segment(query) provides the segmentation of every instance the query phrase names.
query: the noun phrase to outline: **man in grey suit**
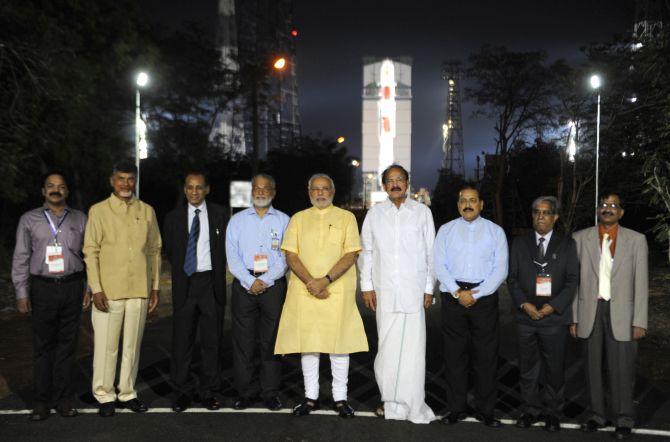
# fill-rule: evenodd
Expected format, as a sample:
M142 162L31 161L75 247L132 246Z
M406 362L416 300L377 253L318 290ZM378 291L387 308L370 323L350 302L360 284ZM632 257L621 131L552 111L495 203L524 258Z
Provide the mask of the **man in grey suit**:
M582 426L582 431L591 432L606 425L607 417L604 398L603 373L608 372L609 378L611 418L616 428L613 436L617 439L630 438L634 420L633 400L637 341L645 336L647 327L648 295L648 250L645 235L618 225L624 211L620 195L610 192L602 194L597 210L599 225L574 233L580 264L580 283L578 294L573 303L573 323L570 327L571 336L586 339L586 370L592 415ZM603 352L607 366L603 368Z

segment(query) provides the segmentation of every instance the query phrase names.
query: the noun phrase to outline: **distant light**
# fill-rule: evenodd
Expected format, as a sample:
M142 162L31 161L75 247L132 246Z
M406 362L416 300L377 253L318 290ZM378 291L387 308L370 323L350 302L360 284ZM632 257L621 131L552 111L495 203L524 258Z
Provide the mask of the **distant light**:
M639 50L644 46L643 43L639 42L632 45L632 49L635 51Z
M601 80L600 76L593 74L590 78L590 84L592 88L597 90L598 89L601 87Z
M354 159L351 161L351 165L355 167L359 167L360 165L360 161L356 160L358 159Z
M449 79L448 82L449 86L454 86L455 84L455 83L453 79Z
M568 123L569 132L568 139L567 151L570 162L574 162L577 149L575 138L576 138L576 125L574 121L570 120Z
M286 65L286 59L282 57L280 57L274 62L273 67L278 70L283 70Z
M622 157L624 157L624 159L627 155L625 151L622 152Z
M136 84L140 87L144 87L148 82L148 76L145 72L141 72L137 75Z
M630 154L630 156L635 156L635 152L633 150Z
M341 136L337 138L337 141L340 145L341 144L345 141L345 137Z
M628 101L631 103L636 103L637 101L637 97L634 93L633 95L630 95L632 96L628 98Z
M368 173L367 175L367 179L370 180L371 180L375 177L374 176L372 173Z
M298 35L298 31L296 29L292 29L290 32L290 33L293 37L297 37Z

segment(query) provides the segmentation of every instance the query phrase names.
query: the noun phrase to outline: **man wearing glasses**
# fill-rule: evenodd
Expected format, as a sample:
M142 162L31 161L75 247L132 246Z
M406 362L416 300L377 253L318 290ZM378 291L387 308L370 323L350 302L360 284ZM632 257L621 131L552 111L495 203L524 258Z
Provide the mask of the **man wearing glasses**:
M533 232L515 238L510 253L508 288L515 307L519 347L520 386L523 401L522 412L516 423L517 427L527 429L543 414L546 418L544 429L550 432L559 431L564 398L564 359L569 325L572 321L571 306L579 280L579 264L574 240L569 236L564 236L554 231L554 226L559 217L557 199L552 196L541 196L534 201L532 207ZM538 384L543 365L545 369L544 407Z
M590 408L591 416L582 426L583 431L592 432L605 426L608 419L612 421L616 428L614 434L615 439L630 438L634 420L633 400L637 341L646 335L648 303L648 250L645 235L618 225L624 213L621 197L617 193L607 192L600 197L597 211L599 225L574 233L580 264L580 283L577 296L573 303L573 323L570 327L571 335L585 340L587 354L586 361L587 380L590 397ZM610 403L610 413L605 407L603 375L606 371L609 375Z
M308 182L309 197L313 207L296 213L291 219L285 233L281 249L285 251L287 263L292 272L289 280L287 294L280 321L275 349L275 354L301 353L301 363L305 387L305 400L293 409L294 416L304 416L319 407L319 362L321 353L329 353L333 378L332 389L335 410L343 418L354 417L354 411L347 401L349 354L369 350L361 317L355 302L356 282L356 270L354 264L361 248L356 219L352 213L331 205L336 190L332 179L324 174L315 174Z

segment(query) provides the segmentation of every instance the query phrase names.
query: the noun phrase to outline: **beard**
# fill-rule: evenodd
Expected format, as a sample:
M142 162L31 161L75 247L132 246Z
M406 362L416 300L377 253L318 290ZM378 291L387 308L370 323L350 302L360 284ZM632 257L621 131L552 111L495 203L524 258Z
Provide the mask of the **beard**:
M311 202L313 206L319 209L324 209L328 207L328 206L332 204L333 199L332 197L328 197L324 199L326 200L321 200L321 201L315 198L310 198L310 202Z
M254 207L261 208L265 208L270 206L274 198L270 197L265 198L261 197L254 197L252 198Z

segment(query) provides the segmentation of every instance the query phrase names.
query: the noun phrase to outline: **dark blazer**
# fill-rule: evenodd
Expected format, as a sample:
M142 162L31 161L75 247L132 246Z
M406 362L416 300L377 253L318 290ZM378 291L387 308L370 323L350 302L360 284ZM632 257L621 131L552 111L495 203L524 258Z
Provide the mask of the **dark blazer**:
M185 303L188 290L188 278L183 268L188 240L188 205L184 203L167 214L164 222L163 233L163 251L171 265L173 309L178 310ZM226 226L229 218L228 211L220 205L206 201L209 226L210 248L212 267L214 291L216 300L221 306L225 305L226 299L226 274L225 237Z
M539 297L535 296L536 279L538 272L538 266L532 262L537 260L537 249L534 231L514 238L510 254L510 262L508 278L508 288L517 311L516 320L529 325L544 326L554 326L572 323L571 307L579 281L579 264L575 242L572 238L561 235L554 231L546 250L544 260L547 264L544 271L552 276L552 297ZM556 310L553 314L538 321L532 320L519 306L528 301L540 309L545 303L550 305Z

